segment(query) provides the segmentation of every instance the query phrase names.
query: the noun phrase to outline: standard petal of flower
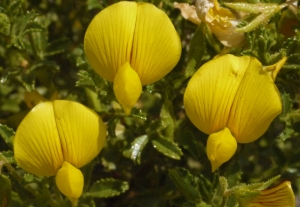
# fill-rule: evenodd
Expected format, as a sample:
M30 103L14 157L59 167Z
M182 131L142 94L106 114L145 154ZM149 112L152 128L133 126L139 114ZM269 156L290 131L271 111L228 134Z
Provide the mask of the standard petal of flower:
M259 138L268 128L273 119L281 113L282 107L280 96L273 79L267 72L263 70L260 62L256 58L251 58L250 63L245 74L242 82L236 95L233 103L228 121L228 127L239 143L249 143Z
M210 135L207 141L207 155L212 165L212 172L213 172L221 165L229 160L234 154L237 148L237 144L236 140L232 135L229 129L225 127L225 129L218 132Z
M139 77L137 73L131 68L129 63L128 62L121 67L116 75L113 86L114 91L117 99L120 104L121 104L126 115L129 115L131 111L133 106L135 105L141 94L142 90L142 85Z
M101 118L94 112L88 108L81 104L75 102L59 100L53 101L55 119L63 153L64 160L76 167L79 168L83 166L88 163L98 155L104 144L106 136L106 127L103 122Z
M32 173L39 176L50 176L55 175L57 171L63 163L63 157L61 145L55 121L53 108L53 104L50 102L45 102L38 105L31 110L23 120L17 129L14 141L14 150L15 158L19 166L28 172Z
M112 5L106 8L96 15L90 24L86 32L84 40L84 48L88 61L97 73L104 78L112 82L118 69L127 62L130 61L133 37L136 21L137 3L133 2L124 1Z
M181 42L179 36L167 15L153 5L148 3L138 3L138 7L132 52L131 66L139 75L142 85L150 84L162 78L173 69L179 60L181 53Z
M232 55L225 55L212 60L203 65L194 75L189 82L184 95L184 104L187 115L195 126L206 134L211 134L219 131L225 128L227 125L228 118L231 110L232 105L239 87L242 81L250 60L250 58L245 56L243 57L236 57Z
M56 177L56 184L58 188L65 196L69 198L73 205L73 206L77 206L78 198L81 196L84 184L84 178L82 172L78 169L69 163L68 162L64 162L62 166L58 171Z
M276 206L285 207L295 207L295 198L290 182L287 181L273 188L268 189L261 191L261 195L260 195L253 200L248 206L249 207L272 207Z

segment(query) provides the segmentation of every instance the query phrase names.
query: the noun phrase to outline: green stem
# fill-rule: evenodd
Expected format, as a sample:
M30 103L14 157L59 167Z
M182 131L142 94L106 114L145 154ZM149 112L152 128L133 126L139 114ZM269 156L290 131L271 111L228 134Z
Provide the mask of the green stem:
M225 207L226 205L226 204L228 197L224 195L223 194L222 202L220 207Z

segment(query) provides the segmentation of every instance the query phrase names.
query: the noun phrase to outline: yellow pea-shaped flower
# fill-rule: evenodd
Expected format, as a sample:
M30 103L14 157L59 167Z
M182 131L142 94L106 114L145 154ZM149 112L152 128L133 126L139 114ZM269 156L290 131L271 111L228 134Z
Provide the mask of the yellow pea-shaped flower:
M88 61L96 72L105 79L114 83L114 91L117 99L122 106L126 114L130 114L132 108L140 96L142 86L156 82L162 78L173 69L179 60L181 53L181 42L179 36L167 15L162 11L151 4L147 3L122 1L106 8L96 15L90 24L86 32L84 40L84 48Z
M106 128L101 118L94 112L81 104L75 102L59 100L52 102L43 102L32 109L23 120L17 129L14 141L14 150L15 158L19 166L26 171L39 176L57 176L56 184L61 191L65 195L72 201L73 205L76 205L77 201L81 194L83 186L83 177L79 168L85 165L95 158L101 150L104 144L106 136Z
M247 204L244 206L249 207L272 207L276 206L281 207L295 207L295 198L291 185L290 181L286 181L273 188L265 189L267 190L262 190L260 195L256 197Z
M216 58L204 64L193 76L189 82L184 95L184 104L187 115L191 121L197 128L205 133L210 135L207 145L207 153L212 165L213 172L223 163L230 159L236 149L236 142L241 143L247 143L252 142L259 138L268 128L273 119L281 113L282 105L279 93L274 83L274 79L284 63L286 58L273 65L265 67L256 59L248 56L238 57L231 55L226 55ZM227 156L224 152L228 151Z
M197 0L195 5L197 14L201 21L206 23L207 25L223 45L230 47L236 47L242 45L245 39L244 33L236 31L239 21L232 12L228 9L220 6L217 0Z

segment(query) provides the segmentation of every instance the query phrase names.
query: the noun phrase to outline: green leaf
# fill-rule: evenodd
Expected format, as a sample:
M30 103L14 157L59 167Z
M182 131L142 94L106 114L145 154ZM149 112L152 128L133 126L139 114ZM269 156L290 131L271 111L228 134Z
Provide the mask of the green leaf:
M22 37L24 34L24 32L28 24L34 21L34 19L39 15L33 11L29 11L31 12L25 13L27 14L19 17L18 17L13 25L12 32L13 32L12 34L16 36L18 38L22 38Z
M161 153L170 158L179 160L180 158L183 154L181 150L176 143L170 140L165 139L161 138L157 138L151 141L151 142L154 148Z
M201 197L198 190L196 186L197 186L198 179L190 174L186 169L182 168L177 168L169 171L169 176L175 185L181 192L189 202L196 203L196 204L201 202Z
M116 116L112 116L109 120L107 126L108 136L113 137L117 137L115 132L116 130L116 126L120 120L120 116L118 115L114 115Z
M79 87L87 87L93 89L94 91L96 87L94 82L91 76L88 71L80 70L77 74L79 78L78 82L77 80L76 82L76 86Z
M205 155L205 148L204 144L197 139L196 139L195 135L192 131L184 130L181 128L179 128L175 135L176 135L176 139L178 143L182 148L186 150L192 155L194 159L199 160Z
M123 193L129 189L129 185L128 182L114 179L113 178L110 178L106 179L102 179L98 181L95 182L91 187L88 192L84 193L83 196L86 196L100 198L105 198L117 196Z
M13 146L13 138L15 134L14 130L13 129L8 127L5 125L0 124L0 134L1 136L7 144L11 147Z
M244 204L248 202L250 200L261 194L261 191L266 189L267 188L279 178L280 177L279 175L272 178L267 181L259 183L255 183L247 185L243 183L234 187L233 188L226 191L225 194L231 199L227 199L233 204L228 205L230 204L227 205L228 207L232 205L234 206L233 203L237 203Z
M185 203L181 206L184 207L210 207L212 206L204 202L198 203L200 204L192 203L188 202L190 203Z
M264 182L251 184L247 185L247 188L251 190L264 190L270 186L272 184L278 179L282 176L278 175L272 178L267 181Z
M7 36L10 34L11 26L9 19L6 14L2 13L0 13L0 33Z
M17 13L18 11L22 6L23 1L19 0L14 0L16 1L10 1L9 10L13 13Z
M9 150L10 151L2 151L0 154L1 154L5 157L5 161L11 164L13 163L14 165L16 162L14 156L14 155L13 151Z
M32 76L28 74L22 74L21 79L21 81L23 85L27 91L31 92L35 90L35 78Z
M101 103L100 105L100 100L98 98L98 94L92 90L88 88L85 88L84 90L87 97L88 105L86 106L97 112L101 112L102 110Z
M282 110L281 117L284 116L286 116L292 109L293 100L291 99L289 94L285 93L283 93L281 94L282 106Z
M57 39L47 45L45 53L45 56L50 56L64 52L65 50L69 48L70 44L71 44L69 39L65 38L59 38L61 39Z
M224 202L227 198L225 196L226 191L228 187L228 182L226 178L222 176L219 176L218 173L214 173L214 176L211 191L210 191L211 193L210 194L212 198L208 199L212 201L213 202L211 202L213 206L224 206Z
M36 70L40 69L45 70L49 70L57 72L59 71L59 65L57 65L57 63L53 61L43 60L42 61L38 61L33 64L32 65L28 70L28 73L30 73Z
M200 24L200 25L194 34L189 45L190 48L188 54L187 66L185 72L185 76L187 77L191 77L199 67L200 62L202 59L204 52L206 49L206 41L205 36L203 30L204 24Z
M221 189L222 194L226 191L228 187L228 183L226 178L222 176L219 178L220 187L220 191Z
M38 22L30 21L32 22L29 22L26 26L26 27L23 32L23 34L25 34L33 32L41 32L45 30L45 26L42 24Z
M87 8L88 10L97 9L103 9L103 7L100 2L99 0L87 0L86 4L87 2Z
M170 141L174 139L175 124L175 120L174 109L171 101L169 100L165 100L165 102L162 107L160 114L160 124L159 128L161 128L156 130L163 132L160 135L166 139L170 140Z
M239 203L234 196L229 196L226 202L226 203L225 207L239 207Z
M292 110L292 106L293 102L289 94L283 93L282 95L281 93L282 105L282 113L280 116L280 120L285 123L285 127L283 131L283 132L277 137L284 141L289 138L294 134L293 124L291 116L292 116L293 112L291 112Z
M143 135L141 136L136 138L131 144L131 148L127 150L124 151L123 154L126 157L134 161L134 163L139 164L141 163L141 155L143 150L147 143L148 143L149 139L147 135Z
M88 64L87 62L83 48L81 46L76 48L71 51L70 52L68 55L68 59L77 67L81 69L87 69Z
M11 200L11 183L8 177L0 173L0 184L1 182L0 189L0 206L3 207L10 206Z
M34 179L34 175L27 173L25 175L24 173L23 179L24 177L24 181L29 183L33 181Z

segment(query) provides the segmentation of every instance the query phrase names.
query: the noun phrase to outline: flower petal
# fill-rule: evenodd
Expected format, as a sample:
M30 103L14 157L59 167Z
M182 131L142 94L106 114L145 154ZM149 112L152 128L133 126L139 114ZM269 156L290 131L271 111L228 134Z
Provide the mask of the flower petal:
M88 61L97 73L104 78L112 82L118 69L123 65L130 60L132 48L132 44L135 25L136 23L137 3L133 2L124 1L112 5L106 8L96 15L90 24L86 32L84 40L84 48Z
M232 55L224 55L208 62L201 67L193 76L189 82L184 95L184 104L187 115L195 126L206 134L211 134L220 131L226 127L231 108L237 92L242 81L250 60L250 58L246 56L242 57L236 57Z
M216 133L211 134L208 139L207 142L207 155L212 165L212 172L213 172L221 165L229 160L234 154L237 148L237 144L236 140L232 135L229 129L228 128L224 128L224 129Z
M261 63L256 58L251 58L250 63L245 74L242 82L236 95L233 103L228 121L228 127L239 143L249 143L259 138L268 128L273 119L281 113L282 107L280 96L273 79L267 72L263 70Z
M78 205L77 204L78 198L81 196L84 184L84 178L82 172L78 169L69 163L68 162L64 162L62 166L58 171L56 177L56 184L58 188L65 196L69 198L73 205L74 206Z
M19 166L28 172L32 173L39 176L50 176L55 175L57 171L63 163L63 157L61 145L59 137L57 130L54 116L53 105L51 102L45 102L38 105L31 110L23 120L17 129L14 141L14 148L15 158Z
M261 195L260 195L253 200L249 205L249 207L275 207L273 206L295 207L295 198L290 182L286 181L273 188L268 189L261 191Z
M64 160L76 167L79 168L83 166L88 163L98 155L104 144L106 136L106 128L103 122L99 116L94 112L88 108L81 104L75 102L59 100L53 101L53 104L56 124L60 139L63 153Z
M199 25L201 22L201 21L197 15L197 13L194 5L190 5L187 3L180 3L174 2L174 8L180 9L182 15L184 19L186 19L194 23L195 24Z
M167 15L162 11L151 4L147 3L139 3L138 4L133 46L132 51L131 66L138 74L143 85L147 85L159 80L172 70L180 59L181 51L181 42L179 36Z
M129 115L133 106L135 105L140 96L142 91L142 87L140 79L137 73L131 68L129 63L127 62L120 68L116 75L113 86L114 91L117 99L120 104L121 104L126 115Z
M245 40L245 36L244 33L236 31L236 27L223 28L216 26L208 25L209 27L220 42L224 45L228 47L237 47L243 44Z

